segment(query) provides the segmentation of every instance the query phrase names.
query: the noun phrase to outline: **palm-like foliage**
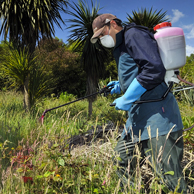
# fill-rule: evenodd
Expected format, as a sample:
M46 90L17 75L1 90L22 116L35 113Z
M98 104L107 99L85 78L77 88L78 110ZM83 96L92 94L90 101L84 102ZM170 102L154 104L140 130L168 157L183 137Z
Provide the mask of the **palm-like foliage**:
M164 22L168 20L169 19L165 17L166 15L166 11L162 13L162 8L161 10L157 12L157 10L153 11L152 7L150 10L145 8L141 8L141 11L139 8L138 12L134 11L132 11L132 16L130 16L127 12L128 18L127 16L128 22L125 24L134 22L138 25L140 25L148 27L150 31L153 31L153 27L158 24Z
M20 49L19 51L12 46L7 43L0 46L0 58L1 64L0 69L2 73L10 79L11 79L12 87L21 87L22 85L22 89L24 94L24 107L26 111L29 111L31 107L35 102L36 100L44 95L46 95L51 88L50 82L52 81L50 77L49 80L44 74L44 68L43 66L39 66L35 63L36 58L31 57L31 55L28 51L24 49Z
M29 86L28 88L29 96L30 106L32 106L40 99L41 99L51 93L54 87L55 87L56 79L55 79L51 76L46 73L46 68L44 65L40 65L36 63L33 65L33 69L30 72Z
M19 51L15 49L11 46L7 44L3 47L1 47L0 57L1 63L1 71L3 71L4 75L6 75L12 79L12 86L23 86L24 96L24 108L27 110L31 109L30 108L29 96L28 92L29 74L32 68L34 60L30 60L30 56L28 52L24 49Z
M60 14L60 10L61 11L65 12L64 7L67 7L67 0L28 0L30 1L22 0L0 0L0 16L3 20L0 31L0 34L4 34L5 40L9 33L10 40L13 41L13 40L21 43L21 46L25 46L30 44L30 52L34 51L36 43L39 39L40 34L45 36L50 37L55 34L54 23L61 28L60 22L64 23L64 22Z
M7 43L6 42L3 46L1 45L0 51L1 69L4 73L5 74L9 75L13 79L18 81L13 82L12 86L18 86L23 85L26 79L26 78L30 72L31 68L32 68L31 64L33 63L33 59L30 63L29 58L29 52L24 49L19 51L15 49L10 45Z
M71 34L69 37L69 42L75 44L74 49L74 51L81 52L82 54L82 62L85 72L86 70L87 76L87 94L91 94L96 92L97 85L100 73L102 73L104 69L104 63L106 59L107 53L107 52L98 42L95 44L91 44L90 40L93 34L92 25L94 19L98 16L98 12L100 9L98 5L94 5L92 0L91 2L91 7L92 5L91 11L87 3L82 1L83 0L79 0L77 4L73 3L74 4L70 5L73 11L66 11L69 15L73 16L73 19L70 19L66 21L72 24L67 28L70 29ZM91 115L92 109L92 99L89 99L89 112Z

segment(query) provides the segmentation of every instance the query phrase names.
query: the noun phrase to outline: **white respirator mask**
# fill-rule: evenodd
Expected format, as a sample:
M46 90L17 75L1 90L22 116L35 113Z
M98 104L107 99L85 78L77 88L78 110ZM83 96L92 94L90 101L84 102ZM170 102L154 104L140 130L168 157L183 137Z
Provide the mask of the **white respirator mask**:
M100 39L101 44L105 47L108 48L113 48L115 46L115 42L113 38L111 38L113 37L109 35L109 33L108 31L108 35L102 36Z

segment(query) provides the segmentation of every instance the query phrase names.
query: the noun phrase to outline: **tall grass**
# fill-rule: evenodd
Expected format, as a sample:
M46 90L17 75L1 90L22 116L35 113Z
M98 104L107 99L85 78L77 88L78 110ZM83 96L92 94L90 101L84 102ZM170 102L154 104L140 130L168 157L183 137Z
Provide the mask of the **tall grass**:
M45 116L43 126L37 121L45 109L54 107L75 99L75 97L66 93L62 94L59 98L52 97L44 99L35 106L31 113L26 113L23 109L22 95L14 92L0 93L0 156L0 193L91 193L145 193L149 191L152 193L162 193L162 186L158 183L156 174L151 171L148 167L149 162L145 160L145 164L143 168L136 169L136 185L132 186L128 183L122 192L120 186L120 179L116 176L117 165L113 164L112 157L120 158L114 154L113 149L117 142L118 130L119 126L124 124L126 119L125 114L121 111L117 111L108 105L113 101L104 97L98 97L98 99L93 105L93 113L92 117L88 118L87 108L88 104L86 100L80 101L70 105L48 112ZM70 150L68 139L74 135L84 132L99 125L105 128L108 121L113 121L115 125L114 129L110 130L108 134L104 134L103 139L93 139L90 145L85 144ZM193 173L194 155L191 147L187 146L183 163L184 167L184 173L187 178L190 187L193 188ZM192 117L192 111L184 115L185 110L193 110L180 104L182 117ZM137 149L136 156L139 153Z

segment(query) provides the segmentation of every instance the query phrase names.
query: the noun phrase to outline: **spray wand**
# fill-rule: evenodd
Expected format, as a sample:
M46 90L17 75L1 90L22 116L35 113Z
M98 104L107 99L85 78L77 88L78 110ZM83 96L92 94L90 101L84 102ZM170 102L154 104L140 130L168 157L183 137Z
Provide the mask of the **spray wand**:
M60 105L59 106L48 109L45 110L42 115L39 119L39 123L40 121L42 125L43 124L44 116L45 118L46 113L52 110L54 110L62 107L76 102L82 100L86 98L88 98L92 96L94 96L98 94L102 94L103 92L104 96L107 96L113 87L113 85L109 85L111 86L106 86L101 89L97 92L86 96L82 97L70 102Z

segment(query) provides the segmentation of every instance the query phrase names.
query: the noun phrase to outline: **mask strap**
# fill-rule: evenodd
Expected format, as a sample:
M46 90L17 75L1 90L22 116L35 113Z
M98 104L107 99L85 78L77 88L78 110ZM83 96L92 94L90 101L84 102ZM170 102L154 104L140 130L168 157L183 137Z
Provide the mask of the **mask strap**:
M110 26L110 21L108 25L109 29L108 34L109 36Z

